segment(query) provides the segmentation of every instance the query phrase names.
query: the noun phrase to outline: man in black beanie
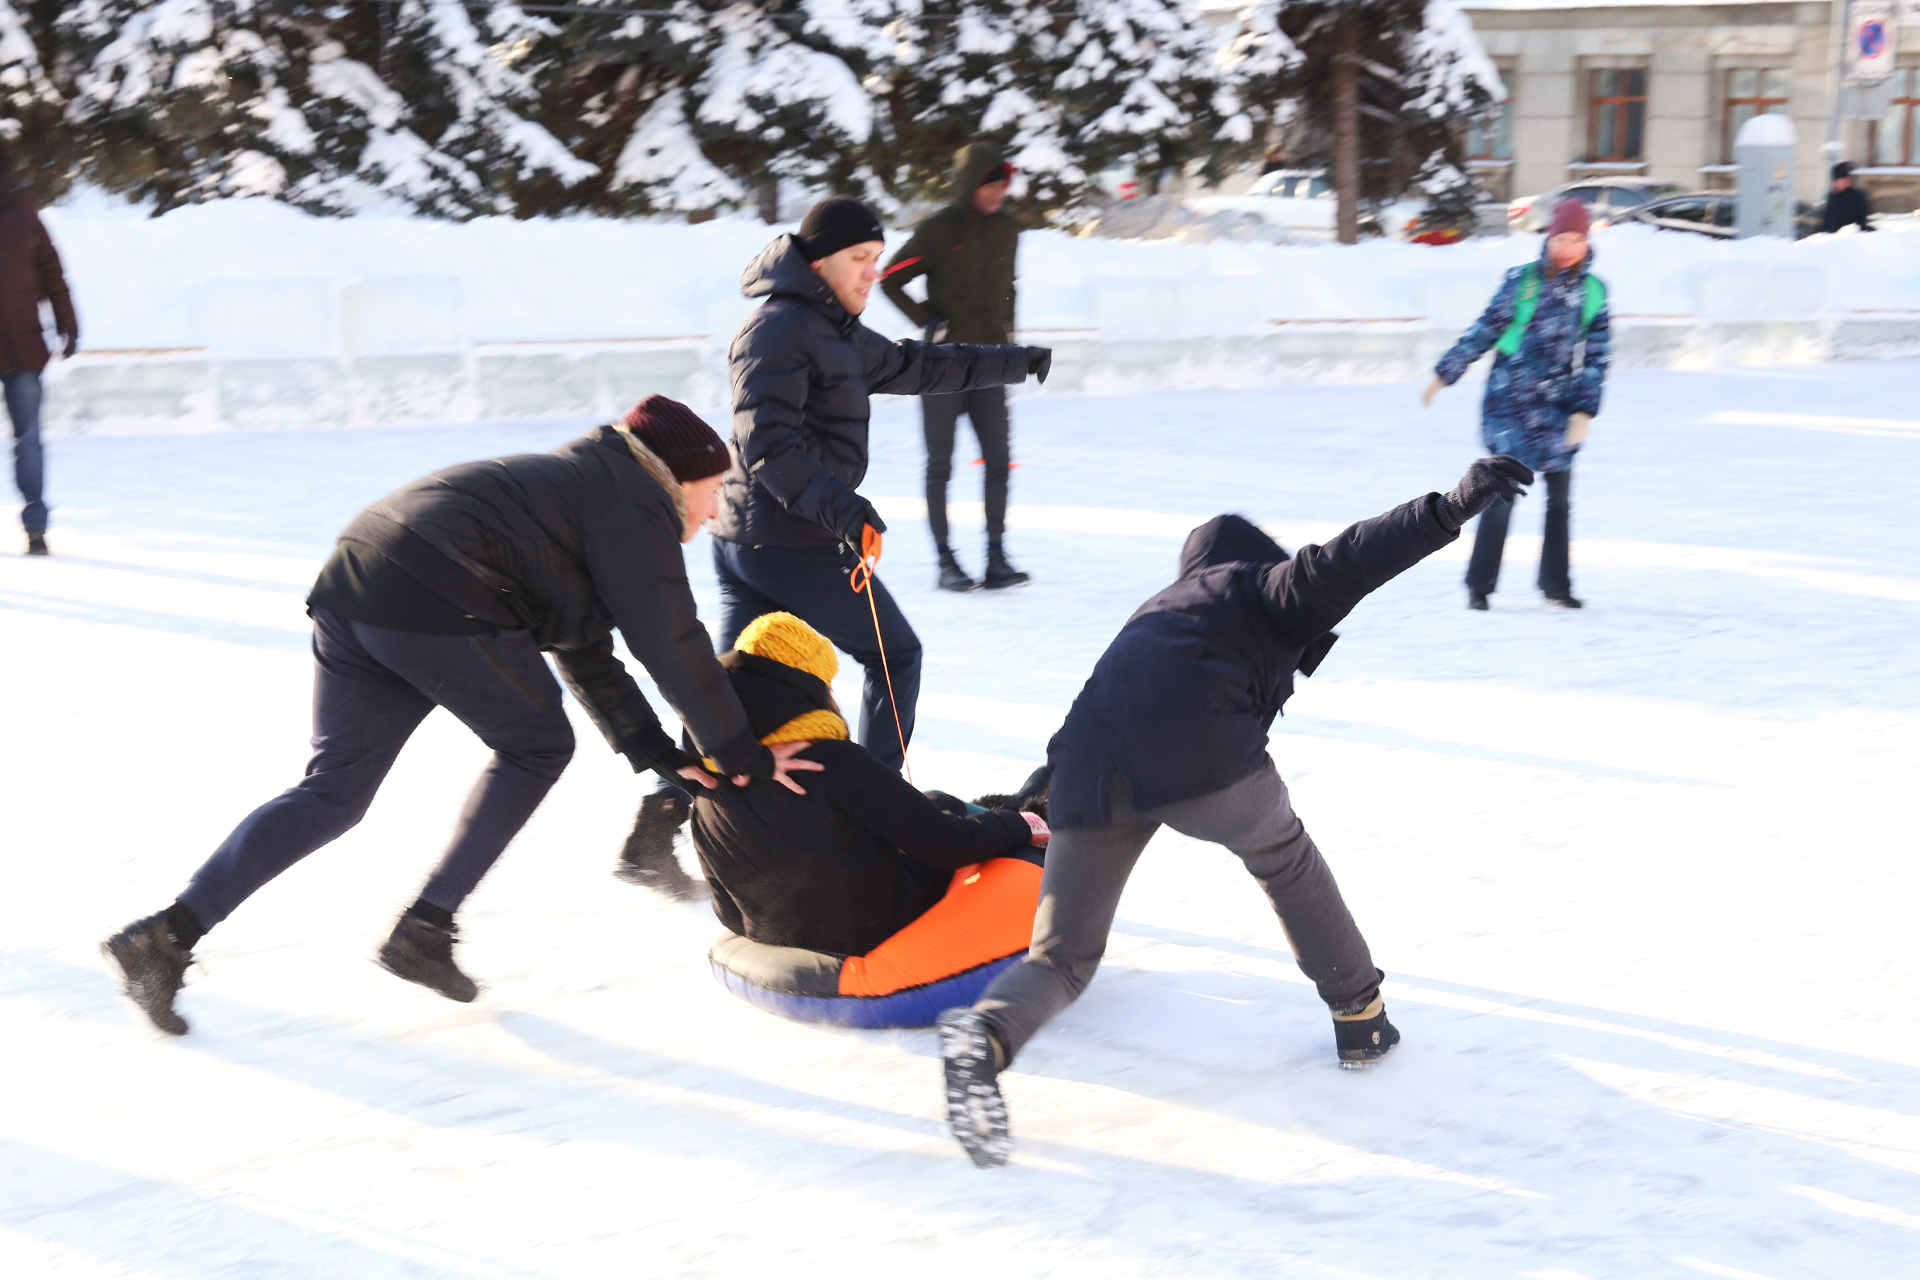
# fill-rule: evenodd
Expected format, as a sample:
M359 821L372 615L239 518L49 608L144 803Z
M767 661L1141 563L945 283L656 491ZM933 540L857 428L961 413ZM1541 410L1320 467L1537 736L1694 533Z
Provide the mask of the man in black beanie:
M456 1001L472 1002L479 989L453 962L454 913L530 817L570 759L575 743L545 651L609 742L634 767L709 787L721 785L675 744L613 651L615 627L691 732L694 743L740 786L763 777L802 791L789 774L822 766L790 758L807 744L760 745L698 618L680 550L714 514L729 453L717 434L682 404L651 395L624 418L550 452L461 464L416 481L369 506L348 526L308 597L316 668L311 761L301 782L246 816L168 909L131 924L103 944L134 1003L164 1032L185 1035L189 1024L172 1008L195 944L263 885L358 824L413 730L438 705L458 718L495 752L469 796L441 861L376 958L383 968Z
M721 640L728 645L746 624L764 613L785 610L808 622L867 670L858 740L882 760L899 767L913 728L921 661L919 641L879 579L872 583L896 702L890 703L869 603L848 587L866 529L881 533L886 525L856 489L867 472L870 395L955 393L1046 377L1052 353L1041 347L890 342L860 323L885 249L879 219L859 201L836 196L810 209L797 235L783 235L768 246L742 276L745 295L768 300L742 326L730 348L733 459L712 533L722 597Z
M1832 234L1848 226L1858 226L1861 231L1870 232L1875 230L1870 221L1871 210L1866 194L1855 185L1852 164L1841 162L1834 165L1831 171L1830 193L1822 211L1822 232Z

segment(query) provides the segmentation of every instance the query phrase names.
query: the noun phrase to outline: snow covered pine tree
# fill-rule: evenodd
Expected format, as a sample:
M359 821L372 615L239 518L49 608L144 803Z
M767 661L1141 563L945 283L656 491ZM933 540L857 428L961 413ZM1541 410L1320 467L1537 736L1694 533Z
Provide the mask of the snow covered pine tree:
M1364 206L1397 198L1417 182L1450 217L1472 202L1460 189L1460 132L1505 96L1505 89L1456 0L1255 0L1241 13L1238 33L1223 54L1223 64L1244 115L1229 128L1252 136L1279 131L1299 164L1329 166L1339 202L1338 236L1346 244L1358 239Z

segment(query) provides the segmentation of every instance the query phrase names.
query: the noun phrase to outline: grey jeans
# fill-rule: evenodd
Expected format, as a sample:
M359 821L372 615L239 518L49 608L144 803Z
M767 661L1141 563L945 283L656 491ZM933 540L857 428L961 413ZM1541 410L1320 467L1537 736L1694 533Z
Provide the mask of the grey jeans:
M1140 813L1132 810L1123 780L1112 778L1112 822L1105 826L1056 830L1049 845L1030 951L1023 961L998 977L975 1005L985 1016L1008 1062L1042 1026L1072 1003L1091 980L1103 956L1121 893L1141 852L1162 824L1190 837L1222 844L1241 858L1273 904L1300 967L1335 1014L1357 1012L1373 1001L1382 978L1327 866L1291 805L1286 786L1269 759L1262 770L1220 791Z

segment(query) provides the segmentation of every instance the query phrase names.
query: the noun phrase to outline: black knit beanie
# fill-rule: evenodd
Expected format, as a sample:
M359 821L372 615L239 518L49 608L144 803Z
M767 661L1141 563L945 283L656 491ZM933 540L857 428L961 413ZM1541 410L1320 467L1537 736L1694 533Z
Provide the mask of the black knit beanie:
M731 458L727 445L714 430L685 405L655 393L647 397L630 410L623 421L636 437L664 462L678 481L691 482L721 474L730 468Z
M865 204L853 198L837 196L820 201L810 209L801 223L797 237L799 249L810 264L856 244L884 240L884 230L878 218Z

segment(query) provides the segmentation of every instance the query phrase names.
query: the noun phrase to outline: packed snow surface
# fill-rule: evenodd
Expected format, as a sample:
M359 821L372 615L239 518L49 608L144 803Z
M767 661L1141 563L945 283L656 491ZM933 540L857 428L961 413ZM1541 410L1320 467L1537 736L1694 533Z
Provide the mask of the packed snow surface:
M1575 475L1575 584L1585 611L1549 610L1530 588L1534 547L1517 535L1491 613L1463 609L1464 541L1404 574L1359 608L1273 733L1272 752L1373 945L1404 1045L1371 1073L1336 1070L1329 1023L1260 894L1226 852L1162 833L1126 892L1108 961L1082 1000L1035 1040L1007 1079L1018 1152L1005 1171L977 1172L944 1134L932 1032L851 1032L783 1022L727 996L708 975L711 914L658 900L609 875L643 786L583 720L571 769L464 912L463 961L487 989L466 1007L390 978L368 960L434 859L485 750L447 717L429 718L362 826L273 883L206 939L182 1003L194 1033L166 1040L117 1001L97 940L167 902L240 816L300 775L310 694L302 597L334 534L363 502L445 463L559 444L569 425L54 440L52 558L0 558L8 927L0 951L6 1106L0 1108L0 1272L9 1276L431 1278L1051 1276L1826 1280L1911 1275L1920 1220L1920 1041L1911 794L1920 762L1920 434L1913 362L1797 370L1619 375ZM1411 385L1034 400L1020 405L1011 553L1036 583L1013 594L940 595L920 522L916 408L885 403L868 491L894 523L882 569L928 646L915 778L970 796L1022 778L1120 621L1169 578L1185 531L1223 508L1263 519L1291 546L1453 481L1476 451L1473 396L1456 390L1422 413ZM704 538L687 549L704 613L714 601ZM978 507L960 508L960 552L979 567ZM1527 498L1514 528L1537 531L1541 499Z

